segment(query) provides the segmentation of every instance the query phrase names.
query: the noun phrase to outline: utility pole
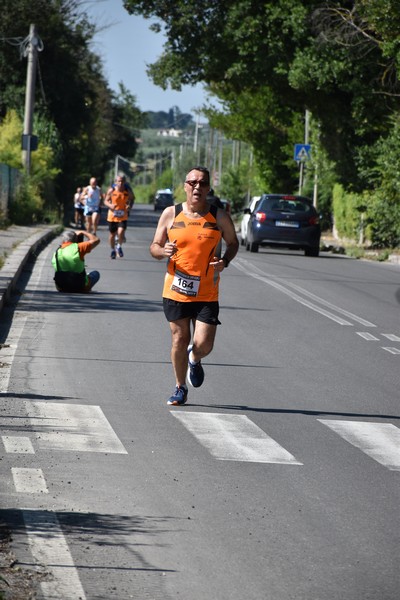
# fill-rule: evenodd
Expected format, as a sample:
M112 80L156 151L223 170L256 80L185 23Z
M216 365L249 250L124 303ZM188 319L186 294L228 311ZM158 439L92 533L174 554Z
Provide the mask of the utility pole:
M314 183L313 194L313 205L316 209L317 208L318 202L318 163L315 163Z
M223 154L223 134L221 131L219 139L219 149L218 164L219 182L219 186L221 185L222 175Z
M250 181L251 177L249 177L248 180L247 200L247 205L251 204L250 203L251 194ZM249 162L249 169L251 175L253 163L253 150L251 147L250 151Z
M118 173L119 160L119 156L118 153L115 157L114 170L114 180L116 180Z
M200 116L198 112L197 116L195 128L194 143L193 150L195 154L197 151L198 139L198 135Z
M30 24L29 40L24 55L28 57L27 72L27 77L25 103L23 142L22 160L27 174L29 175L31 163L31 155L32 145L32 131L36 77L37 63L37 52L41 43L35 25Z
M304 184L305 175L304 177L305 161L301 159L300 163L299 186L299 195L301 195ZM306 109L305 114L305 138L304 142L306 146L309 144L309 130L310 114L309 110Z

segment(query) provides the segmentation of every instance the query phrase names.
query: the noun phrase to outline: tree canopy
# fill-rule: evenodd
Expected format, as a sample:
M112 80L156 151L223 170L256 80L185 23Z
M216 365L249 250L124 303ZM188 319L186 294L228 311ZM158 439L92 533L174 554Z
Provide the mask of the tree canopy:
M320 142L334 162L339 180L357 189L367 185L363 175L370 159L369 149L391 130L390 117L398 111L400 87L397 77L399 62L399 32L400 8L395 0L373 0L318 2L313 0L165 0L124 0L128 12L158 19L153 29L163 30L166 38L163 55L148 70L155 84L179 90L182 85L204 82L223 103L224 111L211 110L209 116L218 127L251 143L267 181L276 185L285 185L294 178L294 170L287 161L293 143L299 142L299 120L307 108L317 123Z
M110 160L118 153L133 158L137 149L136 137L143 115L136 105L136 98L121 85L119 95L111 91L103 74L101 60L91 49L91 44L96 28L85 13L83 0L3 0L0 30L0 119L4 118L7 112L13 109L23 118L25 95L27 63L24 53L27 47L30 22L35 24L44 50L38 53L38 68L36 80L35 109L36 124L41 122L39 143L44 142L52 147L58 159L59 174L56 189L58 199L70 200L71 191L94 175L101 179Z

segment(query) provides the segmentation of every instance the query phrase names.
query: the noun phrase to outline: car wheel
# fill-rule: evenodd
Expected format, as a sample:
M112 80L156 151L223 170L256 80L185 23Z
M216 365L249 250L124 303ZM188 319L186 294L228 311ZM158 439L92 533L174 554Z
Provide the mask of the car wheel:
M245 243L246 251L249 251L250 249L250 243L246 237Z
M245 245L245 240L241 235L240 241L240 245L243 246Z
M259 249L259 244L255 243L256 242L251 242L250 245L249 250L250 248L250 252L255 253L257 253Z
M310 257L318 257L319 255L319 246L315 246L317 247L309 247L304 249L304 252L305 256Z

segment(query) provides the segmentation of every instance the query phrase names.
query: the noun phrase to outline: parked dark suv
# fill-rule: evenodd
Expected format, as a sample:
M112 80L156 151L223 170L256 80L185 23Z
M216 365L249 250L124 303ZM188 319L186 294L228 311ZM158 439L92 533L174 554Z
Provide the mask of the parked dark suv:
M160 210L164 210L163 209L174 204L174 200L172 192L170 189L164 189L162 190L158 190L155 196L154 201L154 211Z
M250 215L246 237L246 250L253 252L258 252L259 246L277 246L304 250L305 255L315 257L319 255L321 231L319 221L319 216L310 199L302 196L274 194L263 194L255 209Z

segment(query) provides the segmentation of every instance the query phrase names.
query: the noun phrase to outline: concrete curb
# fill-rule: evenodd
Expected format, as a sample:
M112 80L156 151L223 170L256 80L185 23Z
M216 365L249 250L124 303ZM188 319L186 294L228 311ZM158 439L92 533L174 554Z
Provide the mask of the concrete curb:
M39 250L41 246L45 245L52 239L57 236L60 230L60 226L50 226L37 231L27 238L19 243L17 246L5 260L3 267L0 270L0 313L10 299L12 293L15 289L17 282L26 263L32 254L34 254Z
M391 254L390 256L389 254L388 260L391 264L395 264L400 265L400 255L396 254Z

